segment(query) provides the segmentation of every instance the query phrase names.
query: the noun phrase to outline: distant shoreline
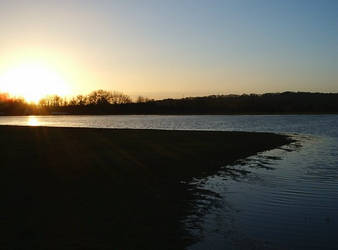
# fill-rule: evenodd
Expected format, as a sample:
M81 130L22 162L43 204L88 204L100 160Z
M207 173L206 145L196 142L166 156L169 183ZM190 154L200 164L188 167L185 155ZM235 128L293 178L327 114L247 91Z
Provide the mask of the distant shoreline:
M101 113L95 114L72 114L68 113L56 114L23 114L19 115L11 114L0 114L0 117L13 116L125 116L149 116L203 116L218 116L222 115L226 116L245 115L254 115L252 116L267 115L271 116L278 115L338 115L338 112L301 112L297 113L297 112L293 113L289 112L290 113L188 113L184 114L180 113L174 114L176 113L147 113L141 114L143 113L113 114L108 114L110 113L105 114Z
M338 114L338 93L287 92L277 93L231 95L214 95L198 97L189 97L178 99L170 99L156 100L140 97L136 102L126 95L122 93L99 90L84 96L80 95L69 99L54 95L41 99L39 103L28 103L21 99L10 98L7 94L0 94L0 114L13 115L56 115L60 114L81 115L155 115L207 115L260 114Z
M68 249L98 248L141 249L182 249L196 240L183 228L182 219L191 214L198 215L193 201L201 194L189 180L217 173L221 167L262 151L268 150L288 144L293 140L286 135L269 133L155 130L74 128L7 126L0 126L0 194L3 198L0 210L1 218L9 226L0 228L2 236L1 247L13 249L19 248Z

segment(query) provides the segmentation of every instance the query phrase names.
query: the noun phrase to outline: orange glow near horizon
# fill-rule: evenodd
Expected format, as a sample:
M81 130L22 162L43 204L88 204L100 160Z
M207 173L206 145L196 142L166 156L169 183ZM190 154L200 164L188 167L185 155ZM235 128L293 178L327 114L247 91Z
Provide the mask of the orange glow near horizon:
M0 92L5 92L10 94L11 96L22 97L27 101L37 103L39 100L47 95L56 94L60 96L65 96L70 94L70 87L61 76L48 65L45 63L37 62L22 63L12 67L5 71L0 73Z

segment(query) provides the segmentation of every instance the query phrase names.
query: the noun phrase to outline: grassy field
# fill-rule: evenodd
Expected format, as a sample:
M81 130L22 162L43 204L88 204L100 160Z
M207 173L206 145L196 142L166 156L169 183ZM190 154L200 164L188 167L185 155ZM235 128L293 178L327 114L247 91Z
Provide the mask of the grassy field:
M183 249L194 240L184 229L181 222L184 217L195 212L193 202L195 195L194 188L185 182L194 177L200 177L214 173L222 166L242 158L289 143L291 139L286 136L268 133L180 131L109 129L26 127L0 126L0 193L1 197L0 220L0 248L23 249Z

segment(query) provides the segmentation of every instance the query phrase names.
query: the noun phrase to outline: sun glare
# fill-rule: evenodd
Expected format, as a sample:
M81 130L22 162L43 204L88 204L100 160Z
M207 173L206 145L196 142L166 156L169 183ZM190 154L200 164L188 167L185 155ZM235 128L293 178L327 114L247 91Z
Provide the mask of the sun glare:
M36 118L38 117L33 116L29 116L28 119L27 124L30 126L36 126L40 125L40 123L38 119Z
M33 102L37 103L40 99L47 95L56 94L62 96L69 95L69 87L67 83L63 80L59 74L51 69L46 65L39 63L25 63L12 68L0 75L0 92L6 92L13 96L22 97L29 102Z

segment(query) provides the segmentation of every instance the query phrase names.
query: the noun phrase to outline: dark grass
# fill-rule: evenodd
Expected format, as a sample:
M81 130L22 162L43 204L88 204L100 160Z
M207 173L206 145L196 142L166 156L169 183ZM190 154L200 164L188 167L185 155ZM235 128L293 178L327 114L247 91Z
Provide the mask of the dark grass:
M266 133L184 131L109 129L62 128L0 126L0 192L1 196L0 221L0 248L23 249L183 249L195 240L184 229L181 221L188 215L194 213L193 201L194 190L186 181L194 177L199 178L216 172L220 167L239 159L289 143L291 139L283 135Z

